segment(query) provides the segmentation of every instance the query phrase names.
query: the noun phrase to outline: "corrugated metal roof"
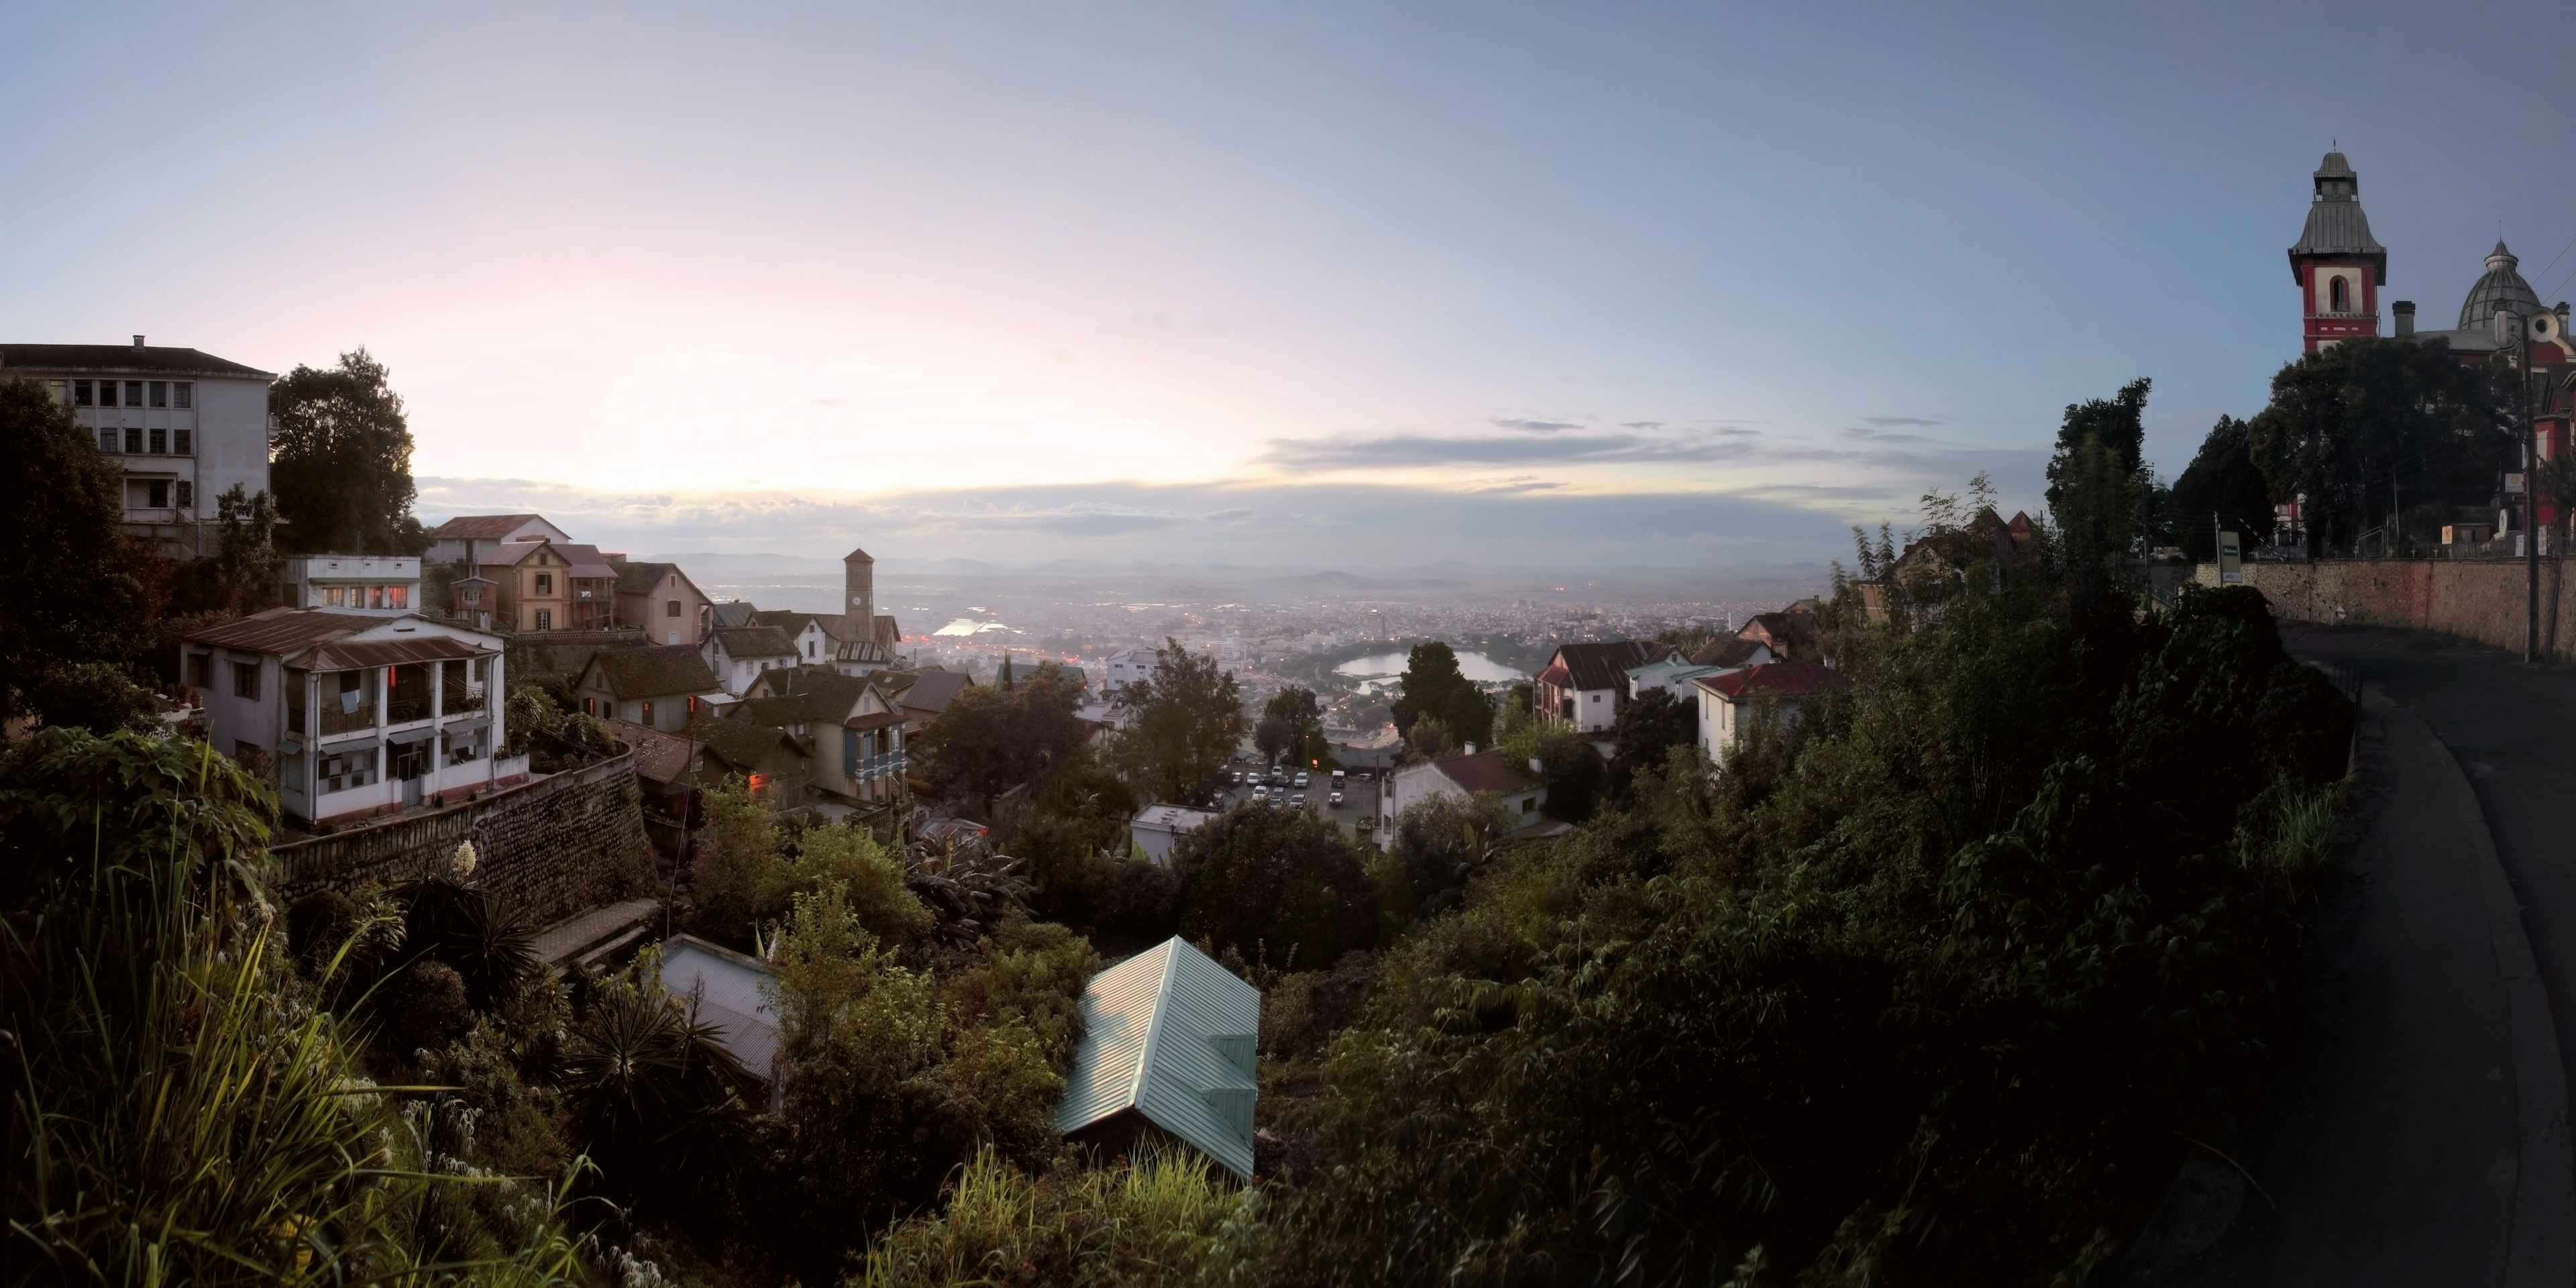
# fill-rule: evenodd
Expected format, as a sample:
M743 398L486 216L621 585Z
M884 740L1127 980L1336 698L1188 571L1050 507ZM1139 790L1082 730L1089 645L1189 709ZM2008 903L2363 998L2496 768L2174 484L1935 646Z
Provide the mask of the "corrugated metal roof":
M310 670L331 671L403 664L491 657L497 650L478 648L468 642L440 635L408 639L327 642L289 659L287 664Z
M433 540L457 539L502 540L530 521L542 521L542 515L530 514L471 515L453 517L426 534Z
M698 1022L718 1028L718 1041L754 1075L766 1081L771 1077L778 1039L777 1018L760 988L773 973L756 959L686 935L676 935L663 945L660 979L666 992L695 1006Z
M184 347L115 345L0 344L0 368L12 373L91 372L143 373L274 380L276 375Z
M1258 1029L1260 992L1177 936L1094 977L1083 994L1084 1034L1057 1113L1057 1130L1069 1134L1131 1108L1240 1176L1250 1178L1253 1168L1254 1044Z
M275 608L183 635L186 641L250 652L285 653L323 641L343 637L385 622L386 617L328 612L314 609Z

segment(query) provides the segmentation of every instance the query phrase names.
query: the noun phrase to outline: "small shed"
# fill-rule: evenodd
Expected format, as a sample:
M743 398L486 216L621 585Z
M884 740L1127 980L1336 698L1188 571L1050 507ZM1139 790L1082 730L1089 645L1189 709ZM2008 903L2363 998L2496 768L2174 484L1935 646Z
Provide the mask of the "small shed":
M1255 1048L1260 1006L1260 991L1178 937L1096 974L1082 994L1084 1030L1056 1117L1059 1132L1117 1152L1129 1148L1150 1124L1189 1144L1239 1177L1250 1179L1254 1165Z
M761 988L773 973L758 959L685 934L672 937L662 947L660 978L665 991L691 1005L698 1021L717 1029L717 1042L733 1054L750 1074L771 1082L778 1039L778 1020Z
M1179 839L1216 816L1210 812L1169 805L1153 805L1140 810L1131 820L1131 842L1158 866L1168 866L1170 852Z

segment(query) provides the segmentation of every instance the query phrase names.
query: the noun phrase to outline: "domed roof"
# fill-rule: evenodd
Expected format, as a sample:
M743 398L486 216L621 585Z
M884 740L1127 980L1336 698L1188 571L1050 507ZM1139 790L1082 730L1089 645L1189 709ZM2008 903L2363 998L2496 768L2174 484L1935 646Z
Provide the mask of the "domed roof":
M2497 306L2507 306L2518 319L2540 310L2542 306L2537 294L2518 273L2518 260L2500 239L2485 261L2488 270L2472 288L2461 309L2458 326L2462 330L2488 328Z

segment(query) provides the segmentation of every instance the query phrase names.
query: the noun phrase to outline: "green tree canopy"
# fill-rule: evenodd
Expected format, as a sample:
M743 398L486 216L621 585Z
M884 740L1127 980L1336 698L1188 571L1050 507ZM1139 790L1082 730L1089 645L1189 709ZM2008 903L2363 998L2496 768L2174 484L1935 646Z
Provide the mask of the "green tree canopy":
M2048 471L2047 499L2072 577L2069 589L2081 597L2095 588L2124 581L2133 543L2148 521L2153 481L2142 460L2143 416L2151 381L2142 378L2122 388L2111 400L2095 399L2066 407Z
M362 347L341 355L338 367L322 371L301 364L271 387L270 407L276 421L271 474L286 550L296 553L418 554L426 539L411 510L417 493L410 466L413 444L401 398L389 387L387 370Z
M1409 733L1414 722L1427 717L1438 720L1455 741L1485 743L1491 740L1494 707L1481 690L1463 676L1454 650L1445 642L1433 641L1413 646L1400 681L1402 693L1393 708L1398 729Z
M2223 414L2206 436L2194 459L2172 486L2179 542L2194 559L2214 559L2215 531L2220 528L2253 536L2268 534L2273 523L2268 484L2252 459L2248 423Z
M2362 532L2383 523L2393 504L2483 505L2495 490L2497 474L2514 458L2511 373L2463 367L2441 347L2403 339L2358 339L2337 344L2286 364L2273 379L2271 403L2247 425L2248 453L2275 498L2304 498L2303 513L2313 549L2349 548Z
M925 728L922 741L929 754L928 781L936 796L971 795L988 814L994 797L1019 785L1043 778L1053 766L1067 761L1088 735L1088 729L1075 714L1080 704L1080 690L1061 668L1048 661L1010 687L968 686Z
M1374 946L1378 927L1378 901L1363 865L1336 824L1301 811L1242 801L1176 841L1169 859L1178 888L1177 929L1185 938L1286 969L1320 969L1330 966L1344 951Z
M1289 686L1276 694L1266 703L1262 719L1255 730L1255 745L1266 759L1274 762L1284 758L1305 759L1311 737L1320 726L1320 707L1312 690L1303 686Z
M1250 729L1237 679L1208 655L1193 655L1174 638L1156 650L1156 664L1149 677L1126 686L1122 695L1134 710L1133 720L1114 745L1113 760L1135 788L1166 801L1179 800L1226 764Z
M148 592L143 566L149 557L121 531L123 473L38 382L14 379L0 382L0 477L12 499L0 516L0 723L34 713L52 723L119 725L136 709L134 686L122 677L146 640Z

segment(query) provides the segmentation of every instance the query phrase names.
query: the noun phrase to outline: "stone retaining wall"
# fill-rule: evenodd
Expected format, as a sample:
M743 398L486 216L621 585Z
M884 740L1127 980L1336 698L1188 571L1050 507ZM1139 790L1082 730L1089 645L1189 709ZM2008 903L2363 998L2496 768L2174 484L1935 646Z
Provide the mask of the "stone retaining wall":
M468 884L493 892L519 917L541 925L651 888L650 848L644 832L631 751L580 769L546 776L465 803L275 848L282 871L278 893L288 901L322 888L348 890L371 880L391 886L442 871L460 841L473 840L479 863Z
M2527 633L2527 572L2524 560L2341 560L2306 563L2249 563L2244 566L2246 582L2263 592L2280 618L2312 622L2378 625L2437 631L2520 653ZM2565 560L2546 556L2539 563L2540 606L2538 652L2545 657L2564 657L2576 644L2576 597L2562 593ZM2201 565L2198 580L2214 585L2214 566Z

